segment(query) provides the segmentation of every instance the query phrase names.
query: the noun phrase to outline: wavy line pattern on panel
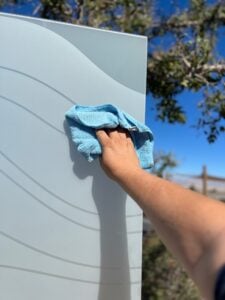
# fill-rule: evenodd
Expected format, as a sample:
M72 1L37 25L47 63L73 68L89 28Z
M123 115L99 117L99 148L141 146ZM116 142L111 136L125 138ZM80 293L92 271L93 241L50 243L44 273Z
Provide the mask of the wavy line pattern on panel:
M141 284L141 282L140 281L136 281L124 282L125 283L118 282L110 283L106 282L92 281L80 279L72 277L55 274L38 270L15 266L9 265L0 264L0 268L12 270L27 272L35 274L42 275L55 278L71 281L75 281L76 282L94 284L98 285L117 286L123 286L133 284L131 285Z
M1 235L10 240L22 246L38 253L55 259L60 261L72 264L95 269L110 270L118 270L122 269L122 266L117 267L111 266L100 266L89 264L79 262L65 258L56 255L43 250L35 247L16 238L1 230L0 231L0 235ZM141 269L141 267L131 267L129 268L133 270L137 269Z
M73 101L67 96L55 88L51 86L43 81L28 74L18 70L4 66L0 65L0 69L3 69L9 71L14 72L21 75L33 80L43 85L56 93L61 96L66 100L72 104L76 104L77 103Z
M30 114L42 122L46 125L50 127L55 130L61 134L65 135L65 133L64 132L53 125L40 116L36 114L36 113L22 105L11 99L2 95L0 95L0 99L8 102L22 109Z
M100 231L99 229L84 225L68 217L54 209L41 200L32 193L26 189L11 177L5 172L4 171L0 169L0 173L15 185L25 192L27 194L34 200L53 213L69 222L86 229L99 232Z
M42 189L52 196L58 200L71 207L86 213L98 216L98 214L99 213L88 210L85 209L75 205L68 201L64 199L47 188L35 179L30 175L22 168L11 159L2 151L0 149L0 155L1 155L12 165L24 175L37 185ZM129 218L132 217L138 217L142 216L142 213L138 214L132 214L125 216Z
M52 48L53 47L59 46L63 44L64 49L73 49L74 53L76 50L76 55L80 54L80 58L81 56L83 61L84 59L89 65L89 69L92 70L97 70L98 74L102 74L107 80L108 81L114 82L115 84L138 94L144 95L144 92L139 91L119 81L117 78L113 77L99 66L88 56L78 47L76 46L69 40L63 36L52 30L39 24L35 23L28 22L24 20L17 19L19 28L24 31L28 34L32 31L33 32L33 36L37 38L37 30L42 33L42 37L46 37L48 36L48 40L52 40L53 39L49 39L49 37L53 38L55 42L50 44ZM11 21L11 19L6 17L6 24L8 21L9 25ZM13 21L15 22L15 18Z
M11 177L5 172L4 171L0 169L0 173L6 178L23 191L27 194L34 200L47 209L56 215L73 224L79 226L83 228L97 232L103 232L106 234L112 234L112 232L108 232L108 233L101 229L88 226L80 223L72 219L61 213L57 210L53 208L48 205L43 201L37 197L32 193L26 189ZM126 233L131 234L140 234L143 232L141 231L129 231Z
M10 160L7 160L12 163L13 163L15 167L19 170L26 176L40 187L50 194L54 197L68 205L72 207L80 210L87 213L95 215L99 215L96 212L85 209L77 206L67 201L42 185L36 180L28 174L20 167ZM2 95L0 95L0 98L13 104L23 109L29 113L34 116L48 126L55 130L61 134L65 135L65 133L56 127L34 112L22 105L17 103L17 102ZM2 66L0 66L0 68L10 71L15 72L39 82L43 84L54 91L62 96L72 103L75 104L77 103L71 101L67 96L63 94L59 91L40 80L29 75L14 69ZM143 214L139 213L141 214L130 214L126 215L127 218L140 216ZM0 151L3 156L7 159L6 155L5 155Z
M106 282L92 281L79 279L72 277L59 274L55 274L47 272L40 270L36 270L31 268L2 264L1 263L0 268L7 270L23 272L27 272L43 276L48 276L53 278L79 282L84 283L108 285L114 285L118 286L130 284L141 284L141 282L137 281L132 282L128 280L124 283L119 281L112 283ZM26 193L34 200L57 215L63 218L68 221L84 228L96 231L101 231L101 229L95 229L85 225L80 224L64 215L47 204L39 198L32 194L32 190L28 190L21 185L13 178L3 171L0 170L0 173L4 176L14 184L21 189ZM8 235L5 233L4 237L7 237L13 241L18 243L22 246L29 248L29 249L40 253L40 254L49 256L53 258L61 260L69 263L69 260L64 260L58 256L52 255L52 254L36 248L13 237ZM40 83L51 89L55 92L64 97L69 102L75 104L71 99L44 82L38 79L36 81ZM33 112L33 116L37 118L48 126L53 128L51 129L58 129L53 126L42 118ZM51 192L45 187L41 185L35 179L31 180L36 184L50 194ZM34 77L17 70L14 71L18 74L29 77L30 79L35 80ZM53 195L55 194L52 192L52 196L63 202L73 207L73 204L68 204L66 200L63 201ZM32 111L25 107L19 106L28 112L32 114ZM31 179L32 177L24 171L24 175ZM134 217L139 216L142 214L131 215L126 217ZM22 173L22 168L18 167L17 169ZM99 215L95 212L88 212L97 215ZM131 233L141 233L141 231L137 232L128 232ZM82 210L82 208L78 208L76 209ZM104 71L100 69L101 73ZM113 79L118 83L120 82ZM58 36L63 39L60 35ZM8 72L10 69L8 67ZM61 130L60 132L64 134ZM93 69L93 65L91 68ZM100 72L96 73L99 74ZM127 234L127 232L124 233Z
M5 153L0 150L0 153L4 158L5 159L18 170L29 179L37 185L42 189L55 198L60 201L67 205L83 212L84 212L95 215L96 215L97 217L98 213L87 210L77 206L69 202L53 192L47 188L35 179L30 175L22 168L8 157Z
M139 87L135 87L130 84L127 83L129 82L124 82L124 79L120 78L120 81L118 78L118 74L115 75L115 74L110 73L109 69L106 70L103 65L100 65L98 60L98 63L96 62L95 57L91 57L90 53L87 53L87 50L83 49L78 43L76 45L72 42L68 36L63 38L65 39L69 42L84 55L95 65L100 69L108 76L125 87L139 93L142 93L144 97L145 93L146 87L140 88L140 85ZM48 30L50 30L57 34L60 34L53 28L48 28ZM113 33L117 34L121 34L121 33L114 31ZM141 36L136 36L136 38L144 38ZM43 25L35 24L41 26ZM93 29L96 30L96 28ZM103 30L105 29L100 29ZM122 33L125 34L127 33ZM147 52L146 55L147 57Z
M82 49L78 43L74 44L74 42L67 37L63 36L57 32L54 28L44 27L46 28L45 29L50 31L62 38L68 42L74 47L78 50L94 65L99 69L107 76L108 76L113 80L127 88L136 92L140 93L145 94L145 89L143 86L143 90L140 90L140 88L137 88L133 87L129 84L124 82L124 80L120 80L114 75L113 75L107 70L97 63L96 64L96 60L92 57L87 52ZM108 33L109 31L102 28L101 29L88 27L88 30L94 30L94 31L98 30L105 31ZM121 33L122 32L112 31L111 30L111 34L120 35ZM33 23L32 21L32 24L34 24L37 26L45 27L42 25L43 24ZM129 34L124 32L121 34L129 36L131 36L130 32ZM137 36L136 34L135 38L137 39L143 38L143 36ZM25 21L29 22L31 20L27 20L23 18L23 21ZM20 19L20 16L18 16L18 19ZM66 24L67 26L72 24ZM84 26L81 27L84 28ZM50 20L45 20L48 21ZM80 25L75 25L78 26ZM147 57L147 52L146 55Z
M26 172L14 162L5 154L0 150L0 154L15 167L33 182L57 199L67 205L74 208L89 214L98 215L96 212L85 209L77 206L64 199L58 195L48 189ZM61 134L65 135L65 133L57 128L41 117L29 109L13 100L6 97L2 95L0 95L0 99L1 99L19 107L29 113L48 126L55 130ZM136 217L141 216L141 214L129 214L125 217Z

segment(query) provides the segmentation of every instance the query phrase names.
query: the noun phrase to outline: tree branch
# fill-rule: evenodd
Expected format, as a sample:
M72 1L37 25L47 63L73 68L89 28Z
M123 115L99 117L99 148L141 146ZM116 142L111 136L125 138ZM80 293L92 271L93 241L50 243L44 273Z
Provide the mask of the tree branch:
M203 71L207 73L210 72L225 73L225 63L217 63L219 64L208 65L206 64L201 67Z

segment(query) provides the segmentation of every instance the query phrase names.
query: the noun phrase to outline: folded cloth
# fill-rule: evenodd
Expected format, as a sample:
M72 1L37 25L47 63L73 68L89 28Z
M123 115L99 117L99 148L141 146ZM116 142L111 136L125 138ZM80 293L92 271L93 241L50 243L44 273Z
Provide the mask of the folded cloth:
M120 127L129 131L142 168L145 169L149 169L153 164L153 135L150 129L145 125L137 121L133 117L119 109L119 108L110 104L104 104L106 105L94 106L84 106L76 105L71 108L65 115L69 125L71 132L72 139L78 151L82 153L86 159L90 162L97 158L102 152L101 146L96 136L96 129L105 128L113 128Z

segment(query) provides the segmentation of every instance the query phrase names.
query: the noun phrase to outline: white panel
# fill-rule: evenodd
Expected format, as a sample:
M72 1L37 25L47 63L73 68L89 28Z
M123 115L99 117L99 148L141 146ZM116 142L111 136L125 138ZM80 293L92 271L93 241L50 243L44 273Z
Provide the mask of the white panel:
M140 300L141 276L142 212L117 184L106 177L96 161L90 164L73 148L64 114L73 104L94 105L105 103L117 105L141 121L144 121L146 51L146 38L36 19L0 14L0 166L0 293L2 299L13 300L57 300L61 299Z

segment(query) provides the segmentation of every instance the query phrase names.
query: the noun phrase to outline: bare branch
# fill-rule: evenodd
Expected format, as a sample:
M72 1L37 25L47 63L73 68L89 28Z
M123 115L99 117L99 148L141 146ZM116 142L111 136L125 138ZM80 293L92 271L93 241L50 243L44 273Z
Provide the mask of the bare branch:
M203 71L207 73L210 72L225 73L225 63L220 64L219 62L218 64L216 64L210 65L206 64L202 66L201 67Z

